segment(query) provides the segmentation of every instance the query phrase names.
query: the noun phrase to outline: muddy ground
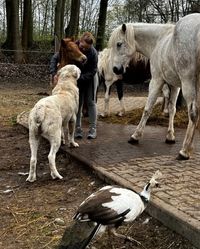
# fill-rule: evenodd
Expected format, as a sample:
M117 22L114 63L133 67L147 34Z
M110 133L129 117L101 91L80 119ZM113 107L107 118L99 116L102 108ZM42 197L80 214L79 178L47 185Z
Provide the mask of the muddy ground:
M57 156L57 167L60 173L64 176L64 180L52 180L50 177L47 158L49 147L47 141L43 140L39 150L37 171L38 177L36 182L27 184L26 180L29 167L30 152L28 141L28 131L24 128L16 124L16 117L20 112L30 109L36 101L48 93L48 77L43 77L43 82L35 72L34 77L38 80L32 81L24 75L25 79L16 81L11 77L12 81L8 76L1 78L0 89L0 193L0 249L30 249L55 248L59 241L66 226L70 225L73 214L80 203L91 193L105 184L97 178L94 173L87 168L74 161L66 155L59 152ZM117 239L112 239L115 249L126 249L130 248L145 249L195 249L187 240L168 229L159 222L144 213L134 223L120 229L120 232L133 237L142 243L142 245L137 245L130 243L126 243ZM92 246L98 249L110 249L110 240L106 234L95 242Z

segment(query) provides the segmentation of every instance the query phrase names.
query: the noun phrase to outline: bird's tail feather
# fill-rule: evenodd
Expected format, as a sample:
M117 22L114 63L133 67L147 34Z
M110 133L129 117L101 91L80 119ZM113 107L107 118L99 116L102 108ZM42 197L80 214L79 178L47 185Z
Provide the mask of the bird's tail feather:
M57 249L85 249L86 247L98 231L101 225L93 222L79 222L75 221L72 226L66 228L60 243Z

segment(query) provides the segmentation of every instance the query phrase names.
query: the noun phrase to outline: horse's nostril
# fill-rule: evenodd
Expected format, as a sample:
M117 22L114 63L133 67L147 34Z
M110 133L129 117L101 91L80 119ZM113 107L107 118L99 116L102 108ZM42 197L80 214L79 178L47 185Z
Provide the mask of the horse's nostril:
M117 67L113 67L113 71L116 75L118 71Z
M121 68L113 67L113 72L118 75L125 73L124 72L123 66L119 67Z

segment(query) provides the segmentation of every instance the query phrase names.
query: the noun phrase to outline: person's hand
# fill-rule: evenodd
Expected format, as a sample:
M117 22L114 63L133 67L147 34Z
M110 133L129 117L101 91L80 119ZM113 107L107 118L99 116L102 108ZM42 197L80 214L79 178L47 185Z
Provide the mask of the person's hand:
M56 75L58 74L54 75L53 80L54 84L56 85L58 81L58 76Z
M58 81L58 76L56 75L52 76L51 74L50 77L50 85L52 89L55 87Z

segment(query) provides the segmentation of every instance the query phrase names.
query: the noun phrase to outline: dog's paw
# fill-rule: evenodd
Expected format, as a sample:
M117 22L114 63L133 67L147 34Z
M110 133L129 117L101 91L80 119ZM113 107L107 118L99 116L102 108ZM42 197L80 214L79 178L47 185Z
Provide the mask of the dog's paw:
M69 145L70 149L71 148L79 147L79 144L75 142L70 142Z

